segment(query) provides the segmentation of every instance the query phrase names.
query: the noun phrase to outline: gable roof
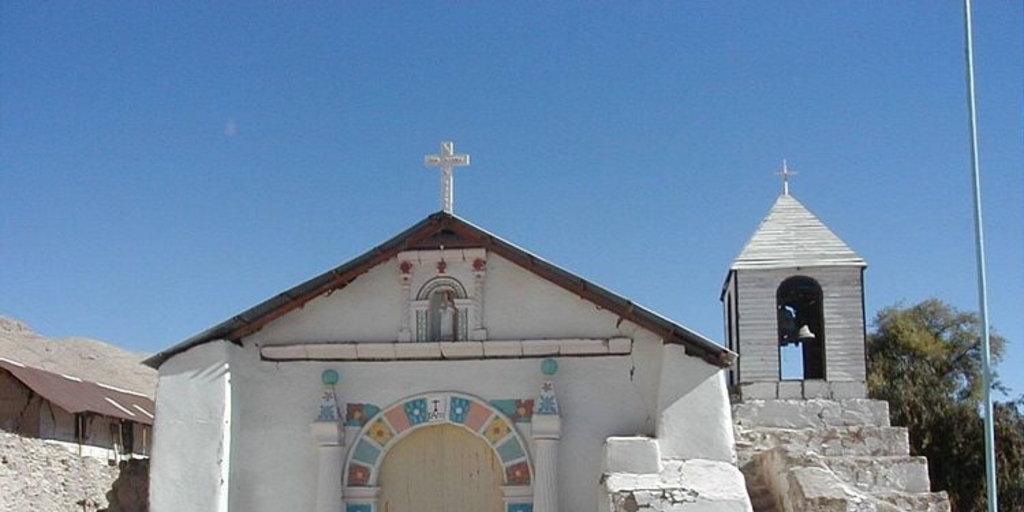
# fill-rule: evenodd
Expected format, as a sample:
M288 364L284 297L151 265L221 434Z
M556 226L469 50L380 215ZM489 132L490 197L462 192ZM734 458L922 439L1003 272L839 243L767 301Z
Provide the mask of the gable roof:
M822 222L791 195L783 194L776 201L759 227L747 243L732 265L730 270L782 268L804 266L852 266L867 267L866 262L847 245Z
M431 250L443 246L450 249L481 247L502 257L531 272L619 316L621 321L630 321L658 335L667 343L681 344L686 347L686 353L721 367L728 367L735 360L736 354L695 332L673 322L639 305L554 265L460 218L446 212L437 212L375 248L344 264L309 280L147 359L144 363L155 368L174 355L201 344L216 340L227 340L238 343L245 337L258 331L264 326L326 293L343 288L374 267L385 262L405 250Z
M149 425L153 424L154 401L143 394L44 370L31 367L9 359L0 358L0 370L5 370L10 373L23 384L37 394L70 413L88 412Z

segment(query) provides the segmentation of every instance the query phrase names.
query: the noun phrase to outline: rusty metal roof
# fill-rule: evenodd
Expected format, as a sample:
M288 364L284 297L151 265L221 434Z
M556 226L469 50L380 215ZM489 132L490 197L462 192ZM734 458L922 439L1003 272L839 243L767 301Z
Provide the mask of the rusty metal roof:
M23 384L37 394L70 413L78 413L87 412L136 422L148 425L153 425L154 401L144 394L99 383L87 381L74 377L27 366L19 362L0 357L0 370L5 370L10 373Z
M814 215L791 195L783 194L778 199L732 265L731 270L824 266L844 266L867 267L866 262Z
M157 368L169 358L192 347L216 340L227 340L238 343L245 337L258 331L267 324L323 295L345 287L361 275L405 250L470 247L482 247L559 286L605 309L658 335L664 342L683 345L687 353L721 367L729 367L736 358L736 354L698 333L671 321L625 298L573 274L530 253L460 218L446 212L437 212L372 250L338 267L288 290L145 360L145 364Z

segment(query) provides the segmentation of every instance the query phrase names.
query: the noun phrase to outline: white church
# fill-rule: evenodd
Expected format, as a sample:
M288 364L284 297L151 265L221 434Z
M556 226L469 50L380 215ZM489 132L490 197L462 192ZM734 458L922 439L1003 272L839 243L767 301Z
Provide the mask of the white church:
M452 214L452 169L470 162L447 142L426 163L442 169L442 209L353 260L283 292L148 359L159 371L150 490L151 511L470 512L541 512L821 510L823 488L876 507L855 510L941 510L942 493L928 493L927 464L906 454L906 431L889 426L886 404L865 400L863 260L785 191L727 273L721 296L726 320L725 347L557 266ZM827 453L837 441L853 452L831 457L893 458L894 471L874 474L870 490L843 461L823 462L829 475L809 472L802 454L784 448L795 443ZM802 375L783 380L779 354L797 347L804 362ZM872 440L857 444L855 428Z

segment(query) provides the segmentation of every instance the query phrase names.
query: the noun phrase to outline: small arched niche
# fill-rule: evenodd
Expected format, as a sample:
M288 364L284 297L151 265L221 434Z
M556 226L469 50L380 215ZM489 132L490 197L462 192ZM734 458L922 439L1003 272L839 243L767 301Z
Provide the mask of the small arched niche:
M468 339L468 314L473 302L468 297L464 286L456 279L449 277L437 277L427 282L420 290L412 306L416 313L417 341L462 341Z
M781 380L806 379L825 379L825 337L822 288L817 281L807 276L795 276L782 281L776 292L777 304L778 340L780 363L780 376Z

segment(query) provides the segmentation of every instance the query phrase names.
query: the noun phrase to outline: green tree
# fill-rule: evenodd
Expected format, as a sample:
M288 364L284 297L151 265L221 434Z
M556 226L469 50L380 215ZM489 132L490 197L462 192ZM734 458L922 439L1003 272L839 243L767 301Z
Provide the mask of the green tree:
M985 508L985 472L983 423L981 412L983 389L979 319L976 314L960 311L934 298L910 307L888 307L878 312L874 321L874 331L868 336L868 386L870 397L889 401L893 424L908 427L912 454L928 456L933 488L948 491L955 512L983 512ZM999 497L1000 510L1024 512L1024 400L1019 400L997 404L995 418ZM1005 339L993 333L991 341L993 363L1001 361Z

